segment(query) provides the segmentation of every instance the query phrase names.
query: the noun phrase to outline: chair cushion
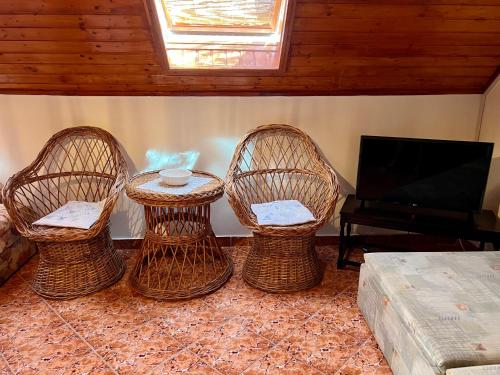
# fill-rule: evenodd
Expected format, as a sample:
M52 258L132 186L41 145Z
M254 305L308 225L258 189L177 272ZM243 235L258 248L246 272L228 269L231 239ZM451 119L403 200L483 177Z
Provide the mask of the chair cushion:
M270 202L255 204L251 204L251 208L257 219L258 225L281 226L296 225L316 221L310 210L299 201L295 200L279 200Z
M500 252L444 252L442 253L382 253L365 255L366 264L377 276L387 295L387 301L412 335L430 364L440 369L443 373L450 368L500 363Z
M61 207L47 215L36 221L32 225L57 227L68 228L74 228L88 230L99 218L104 208L105 200L98 202L70 201Z

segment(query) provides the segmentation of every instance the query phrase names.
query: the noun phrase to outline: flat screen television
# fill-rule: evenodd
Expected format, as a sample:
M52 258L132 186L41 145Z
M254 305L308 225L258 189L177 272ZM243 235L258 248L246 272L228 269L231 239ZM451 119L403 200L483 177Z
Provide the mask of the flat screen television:
M481 209L493 151L494 143L403 138L372 136L361 136L356 193L356 198L360 200L386 202L427 208L451 210L470 213Z

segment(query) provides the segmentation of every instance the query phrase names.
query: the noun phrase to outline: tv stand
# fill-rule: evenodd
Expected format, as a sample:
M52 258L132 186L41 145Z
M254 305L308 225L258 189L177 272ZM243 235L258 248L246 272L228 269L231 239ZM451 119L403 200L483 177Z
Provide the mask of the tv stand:
M500 219L490 210L483 210L478 213L465 213L443 210L428 209L387 203L373 202L367 202L356 199L354 195L348 195L340 212L340 231L338 268L342 268L347 265L359 266L359 263L346 259L346 249L351 247L351 228L353 224L405 231L409 232L442 236L478 241L480 242L480 250L484 249L485 242L491 242L497 250L500 245Z

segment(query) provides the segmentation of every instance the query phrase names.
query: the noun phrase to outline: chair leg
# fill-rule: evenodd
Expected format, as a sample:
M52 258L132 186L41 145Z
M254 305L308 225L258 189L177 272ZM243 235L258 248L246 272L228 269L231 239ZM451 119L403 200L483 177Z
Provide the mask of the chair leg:
M123 260L115 250L113 246L108 227L92 239L81 241L57 242L37 242L40 258L37 270L32 281L32 285L35 292L43 297L53 299L70 299L86 295L100 290L112 285L121 279L125 271L125 264Z
M318 284L322 278L322 269L315 250L315 235L296 237L285 237L267 236L254 233L254 239L252 247L243 267L243 278L250 286L269 292L292 292L310 288Z

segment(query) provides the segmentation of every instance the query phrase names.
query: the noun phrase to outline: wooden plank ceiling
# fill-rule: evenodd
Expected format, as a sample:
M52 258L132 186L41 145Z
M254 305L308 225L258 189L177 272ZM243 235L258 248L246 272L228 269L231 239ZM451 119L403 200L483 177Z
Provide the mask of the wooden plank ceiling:
M142 0L0 0L0 93L91 95L260 95L264 94L317 95L482 93L498 72L500 61L500 0L297 0L286 72L242 72L232 73L216 71L188 72L172 72L162 69L152 40L152 36Z

